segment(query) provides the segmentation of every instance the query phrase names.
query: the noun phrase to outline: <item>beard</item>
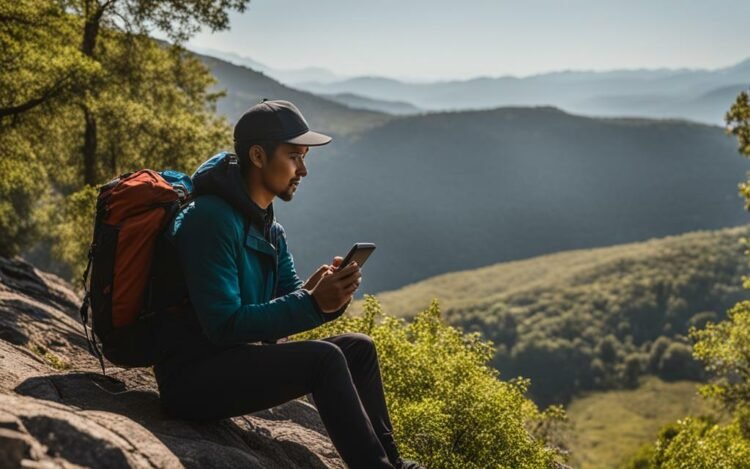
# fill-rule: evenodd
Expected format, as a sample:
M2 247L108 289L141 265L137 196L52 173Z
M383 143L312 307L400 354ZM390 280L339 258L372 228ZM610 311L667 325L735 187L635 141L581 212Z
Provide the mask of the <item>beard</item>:
M295 190L293 186L289 185L285 190L281 191L276 194L280 199L286 202L290 201L293 199Z
M290 191L285 191L276 195L282 200L286 202L291 201L293 198L293 193Z
M286 202L293 200L295 190L294 186L291 184L291 180L288 180L286 185L283 189L279 189L279 182L275 181L271 178L267 177L266 173L262 173L260 182L264 187L267 191L273 193L277 197Z

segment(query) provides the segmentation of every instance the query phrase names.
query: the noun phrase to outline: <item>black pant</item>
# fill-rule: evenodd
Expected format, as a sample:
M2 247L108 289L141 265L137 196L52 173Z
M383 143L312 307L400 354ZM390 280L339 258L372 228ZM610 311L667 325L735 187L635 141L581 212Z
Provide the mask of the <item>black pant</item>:
M162 404L166 412L178 417L204 421L242 415L269 408L311 393L322 420L332 441L345 463L352 468L392 468L398 454L392 435L392 428L386 405L377 354L373 341L368 335L360 333L349 333L317 340L294 341L275 344L243 344L169 368L166 377L162 368L156 368Z

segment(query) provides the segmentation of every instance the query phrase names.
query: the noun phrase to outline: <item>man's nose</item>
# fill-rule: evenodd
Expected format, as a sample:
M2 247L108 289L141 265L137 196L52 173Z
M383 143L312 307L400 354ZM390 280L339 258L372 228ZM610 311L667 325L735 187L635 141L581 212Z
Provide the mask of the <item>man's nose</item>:
M299 165L297 170L297 174L301 177L305 177L308 173L306 166L304 162L305 161L301 161Z

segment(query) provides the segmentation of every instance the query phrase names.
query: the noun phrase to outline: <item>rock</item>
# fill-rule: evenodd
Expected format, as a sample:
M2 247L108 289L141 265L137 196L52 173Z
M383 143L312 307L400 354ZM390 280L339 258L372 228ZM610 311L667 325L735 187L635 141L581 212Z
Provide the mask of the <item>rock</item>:
M90 467L165 467L345 468L344 464L329 439L315 407L301 398L270 409L213 423L195 423L171 418L161 413L157 385L149 368L125 369L112 366L107 368L107 377L101 374L98 362L89 352L78 316L79 298L69 285L56 276L42 272L20 259L0 259L0 409L0 467Z

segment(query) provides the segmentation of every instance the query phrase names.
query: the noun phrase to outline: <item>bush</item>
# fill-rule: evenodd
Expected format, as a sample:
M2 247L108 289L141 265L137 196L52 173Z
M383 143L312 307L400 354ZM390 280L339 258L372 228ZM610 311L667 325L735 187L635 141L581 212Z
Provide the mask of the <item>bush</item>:
M50 234L55 241L53 248L53 254L70 267L75 288L81 286L79 281L86 266L88 250L92 239L98 189L85 185L82 189L63 199L55 211L49 214L49 220L51 221Z
M38 162L31 146L17 135L16 129L0 129L0 147L4 149L3 155L0 159L0 224L0 256L10 257L19 253L34 240L38 232L38 222L35 212L35 203L46 190L44 183L46 177L43 166Z
M494 352L492 342L481 341L478 333L466 334L444 323L436 300L410 323L384 313L374 297L366 294L362 316L355 317L347 315L313 330L295 335L293 339L314 339L350 332L361 332L373 338L377 348L395 438L404 457L416 459L432 468L541 467L550 466L558 451L545 446L545 439L553 435L549 428L564 418L563 411L555 406L542 413L534 403L524 396L529 380L517 379L508 382L499 380L499 372L487 365Z
M693 468L697 469L730 468L745 468L750 460L750 441L742 436L738 420L727 426L718 425L708 420L688 417L668 427L667 431L663 431L656 443L655 450L651 463L652 467L669 468Z

